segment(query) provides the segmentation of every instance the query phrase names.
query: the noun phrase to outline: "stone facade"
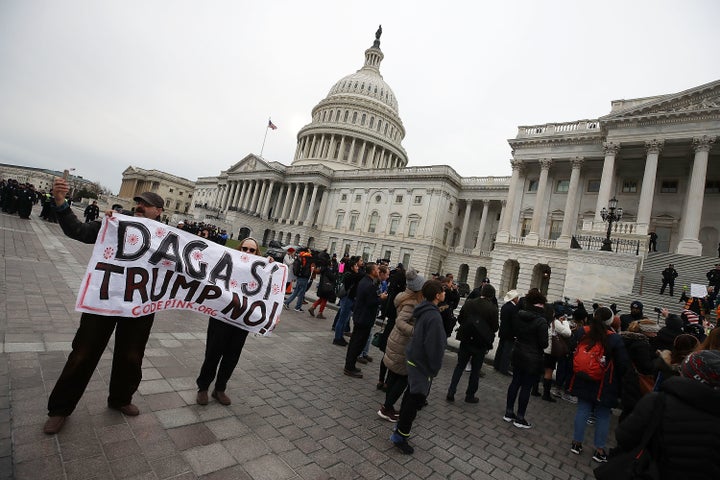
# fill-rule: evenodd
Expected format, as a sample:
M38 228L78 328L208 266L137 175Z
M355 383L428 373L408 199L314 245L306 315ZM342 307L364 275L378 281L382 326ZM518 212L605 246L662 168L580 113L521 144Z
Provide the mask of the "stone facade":
M288 166L251 154L217 176L198 179L192 212L195 218L220 224L240 237L252 235L266 244L271 240L363 256L368 259L383 258L413 266L425 274L453 272L457 280L475 287L488 275L500 294L512 288L538 287L551 298L566 296L586 298L629 291L647 248L648 232L655 231L659 235L658 249L694 255L716 255L720 217L720 162L713 143L720 134L720 80L675 94L613 102L610 114L595 119L519 127L516 138L510 140L512 177L462 177L448 166L408 167L408 157L401 143L406 133L398 113L397 97L380 75L381 46L378 38L365 53L365 65L355 73L341 78L313 110L311 122L299 131L294 161ZM598 251L608 228L599 213L614 196L624 210L624 218L612 225L613 251Z
M191 209L195 187L195 182L167 173L156 170L148 170L130 166L123 173L123 178L118 196L125 201L121 202L128 209L127 202L130 206L134 205L133 198L143 192L151 191L161 196L165 201L165 206L163 218L170 221L178 217L185 217Z

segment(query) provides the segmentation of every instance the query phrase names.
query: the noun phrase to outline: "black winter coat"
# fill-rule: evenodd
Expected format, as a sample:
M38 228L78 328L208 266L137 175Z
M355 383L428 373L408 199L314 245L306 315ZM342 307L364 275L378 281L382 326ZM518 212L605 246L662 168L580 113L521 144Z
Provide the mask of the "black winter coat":
M514 302L508 301L500 308L500 315L499 338L502 340L514 340L515 335L512 329L512 318L518 310L518 306Z
M460 311L458 318L459 326L457 334L457 339L464 343L480 348L486 351L492 350L495 334L499 328L498 319L498 312L497 308L489 299L483 298L477 298L466 301Z
M656 369L654 363L654 354L647 336L641 333L627 332L622 332L620 335L624 343L630 362L634 365L635 369L631 367L627 369L621 380L621 401L624 414L629 414L634 408L642 396L640 389L638 376L635 370L639 373L645 375L656 375Z
M515 334L516 339L511 359L513 370L539 375L544 371L543 356L543 351L548 345L549 340L548 333L548 324L544 316L544 307L526 306L526 309L519 310L512 318L512 329Z
M661 479L682 479L687 480L720 478L720 456L717 451L720 444L720 412L717 407L720 403L720 390L713 389L693 379L680 377L675 377L664 381L659 390L665 393L666 401L661 423L650 444L650 451L653 458L659 461ZM647 427L651 422L657 393L651 393L642 398L631 415L617 426L616 437L619 451L630 451L639 444Z

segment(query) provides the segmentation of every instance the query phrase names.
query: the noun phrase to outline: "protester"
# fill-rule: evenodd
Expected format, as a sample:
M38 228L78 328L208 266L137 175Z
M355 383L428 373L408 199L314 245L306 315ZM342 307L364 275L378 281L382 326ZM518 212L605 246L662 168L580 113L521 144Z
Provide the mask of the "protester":
M447 341L438 305L445 298L445 291L439 281L432 280L425 283L422 288L422 293L425 300L415 307L413 314L416 320L413 335L406 351L408 370L408 387L403 396L397 425L390 438L391 442L405 454L411 454L415 451L408 441L412 426L418 412L425 404L432 380L437 374L441 368Z
M548 345L548 324L544 316L546 299L537 289L531 289L523 300L523 306L512 319L512 329L516 336L516 340L512 355L513 377L507 391L506 408L503 418L506 422L512 422L515 427L525 429L533 428L525 418L531 390L543 371L543 351ZM516 415L514 407L516 400L518 405Z
M480 297L466 301L460 311L458 317L459 327L457 333L457 338L460 342L457 361L445 400L452 402L460 379L465 368L468 363L472 366L465 396L465 403L477 403L481 400L475 396L478 388L479 373L486 354L493 346L495 335L498 329L498 311L491 299L495 297L495 288L488 284L481 289Z
M71 415L80 400L113 332L116 332L109 386L108 407L119 411L128 416L136 416L141 412L131 401L142 379L142 361L154 318L154 314L133 318L82 313L79 326L72 343L72 350L48 400L48 418L43 429L46 434L56 434L62 429L67 417ZM57 218L65 235L81 242L94 244L102 227L99 221L84 223L77 218L65 200L70 187L65 179L56 178L52 190ZM134 216L158 220L163 212L164 199L153 192L145 192L134 198L136 205Z
M407 377L406 348L413 334L415 321L413 314L415 307L423 300L422 288L426 280L411 266L406 273L406 290L396 296L395 305L397 315L394 327L389 335L382 363L388 368L385 401L377 413L381 418L391 421L397 421L398 415L394 407L397 400L401 397L407 386Z
M608 329L613 320L613 313L609 307L600 307L595 312L589 324L576 332L575 337L577 344L574 356L575 373L571 381L570 392L578 398L571 452L578 455L583 451L582 444L589 416L594 413L595 419L594 448L593 460L599 463L607 462L606 443L609 429L611 408L615 408L618 402L621 379L629 363L626 351L621 336Z
M210 317L208 324L205 353L204 360L196 382L198 389L196 400L198 405L208 405L208 392L210 384L215 380L215 387L211 395L221 404L226 406L232 404L231 400L226 393L227 384L238 362L249 331L222 321L216 318ZM236 249L252 255L260 255L260 250L259 244L253 237L245 237ZM268 257L268 261L273 261L272 257Z
M504 304L500 310L499 343L493 361L493 366L495 370L504 375L510 375L510 361L512 353L515 336L512 330L512 317L517 311L517 306L519 298L519 294L517 290L509 290L504 297Z

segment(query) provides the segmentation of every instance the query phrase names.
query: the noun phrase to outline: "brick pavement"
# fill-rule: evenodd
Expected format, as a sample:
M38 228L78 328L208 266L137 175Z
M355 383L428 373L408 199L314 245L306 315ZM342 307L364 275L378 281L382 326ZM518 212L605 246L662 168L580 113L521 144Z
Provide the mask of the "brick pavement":
M462 379L455 404L448 404L444 398L456 357L448 351L442 371L432 387L428 406L420 412L410 441L416 448L415 456L402 456L389 442L392 425L375 415L384 395L375 388L380 352L372 347L373 363L364 366L365 379L353 379L342 374L345 349L331 344L330 319L319 321L302 312L286 311L273 337L250 336L227 392L234 402L229 408L212 401L205 408L195 404L195 379L203 358L206 318L181 312L163 312L157 316L145 357L143 380L134 401L143 413L134 418L106 408L107 383L110 369L112 340L79 406L58 436L47 436L40 431L46 418L46 400L69 352L80 314L74 311L75 295L92 247L64 237L58 226L40 221L36 211L30 221L0 213L0 313L0 332L4 333L0 345L0 479L271 479L414 479L418 478L483 479L561 479L592 478L590 447L579 457L569 452L574 407L565 403L549 404L532 398L527 417L536 427L530 430L519 430L501 420L508 379L489 369L480 383L478 406L461 401L468 377ZM585 444L590 446L593 429L589 426Z

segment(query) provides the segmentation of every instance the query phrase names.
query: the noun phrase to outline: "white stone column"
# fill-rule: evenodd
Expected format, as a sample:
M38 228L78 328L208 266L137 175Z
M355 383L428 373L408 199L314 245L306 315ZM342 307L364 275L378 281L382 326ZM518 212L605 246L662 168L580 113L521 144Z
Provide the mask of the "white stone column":
M246 211L250 211L251 202L257 188L257 181L255 180L250 180L250 187L243 206Z
M311 196L310 203L307 214L304 221L304 225L312 225L313 216L314 212L314 206L318 190L318 185L313 184L313 188Z
M293 185L295 186L294 192L293 199L290 206L290 209L288 218L290 222L294 222L296 218L296 214L298 207L298 198L300 190L303 184L297 183Z
M508 191L507 200L502 217L502 221L498 232L496 241L499 243L506 243L509 241L511 220L517 191L520 186L519 178L523 167L522 162L517 160L511 160L512 174Z
M268 216L272 195L273 189L275 184L275 180L270 180L268 186L264 199L263 205L260 213L261 213L262 218L267 218Z
M251 187L250 183L247 179L243 181L243 186L241 194L239 200L238 198L237 206L238 210L243 210L246 199L249 193L249 191Z
M241 181L237 181L235 182L236 186L235 191L229 206L232 207L236 207L237 205L237 201L240 195L242 188L242 183Z
M525 244L531 246L537 246L539 243L539 233L541 226L541 224L545 217L545 199L547 188L549 170L553 160L547 158L539 160L540 166L540 175L533 212L531 230L525 239Z
M366 147L367 142L366 141L362 141L362 145L359 153L358 164L362 166L365 166L362 162Z
M323 228L325 220L325 216L327 212L327 207L329 192L327 189L323 189L320 193L321 197L319 208L318 215L316 222L319 228Z
M350 150L348 158L348 163L355 163L356 155L356 138L353 138L351 144Z
M290 183L288 187L287 191L285 195L285 199L282 214L281 219L286 221L286 223L289 222L289 215L292 203L291 196L294 192L296 188L296 184Z
M647 234L651 217L659 155L663 147L663 141L655 139L646 142L647 155L637 215L637 234L642 235Z
M308 192L308 183L303 183L303 194L297 210L295 216L295 218L299 224L303 219L304 217L302 216L306 205L307 196Z
M261 181L257 180L254 180L253 183L254 183L253 194L251 199L248 205L248 209L250 213L254 213L255 211L255 207L257 203L257 199L258 199L261 186Z
M230 190L231 184L230 186L229 180L228 182L225 186L225 190L223 194L222 206L221 207L222 210L226 210L228 201L229 199Z
M605 155L601 177L600 187L598 193L595 211L594 222L603 223L600 213L602 209L607 207L611 196L615 170L615 160L621 145L606 141L603 145Z
M478 231L478 238L477 247L482 251L483 239L485 233L489 211L489 200L483 200L483 206L482 215Z
M580 170L584 161L584 157L576 157L570 160L572 169L565 207L563 223L560 237L557 239L556 246L559 248L569 248L571 243L571 237L575 232L577 224L577 213L579 202L577 197L579 188Z
M344 161L343 156L344 158L345 140L345 136L341 136L340 144L340 148L338 152L338 156L337 160L340 162Z
M677 253L698 256L702 255L702 244L698 241L702 213L709 153L711 146L715 141L715 137L704 136L693 138L693 148L695 153L688 191L686 206L684 211L679 243L677 249Z
M262 209L261 205L264 199L265 191L267 184L267 180L259 181L260 185L259 194L257 195L257 199L253 201L253 204L251 210L255 213L260 213Z
M462 226L459 243L459 248L464 249L465 248L466 234L467 234L472 206L472 201L467 199L466 204L465 213Z

